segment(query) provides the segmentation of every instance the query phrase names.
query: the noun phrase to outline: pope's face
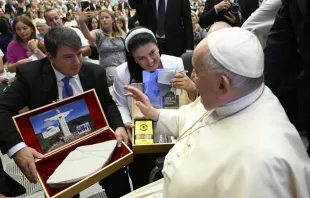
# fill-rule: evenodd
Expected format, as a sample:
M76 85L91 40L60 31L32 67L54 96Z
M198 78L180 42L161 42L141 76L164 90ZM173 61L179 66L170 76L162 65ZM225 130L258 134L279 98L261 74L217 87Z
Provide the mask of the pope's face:
M205 108L205 109L210 110L218 106L217 96L219 87L219 83L220 79L219 78L215 73L211 72L208 71L208 65L206 65L205 56L206 51L209 50L207 46L207 44L200 44L202 45L198 45L193 54L193 59L192 59L194 70L194 81L199 92L201 97L201 101Z

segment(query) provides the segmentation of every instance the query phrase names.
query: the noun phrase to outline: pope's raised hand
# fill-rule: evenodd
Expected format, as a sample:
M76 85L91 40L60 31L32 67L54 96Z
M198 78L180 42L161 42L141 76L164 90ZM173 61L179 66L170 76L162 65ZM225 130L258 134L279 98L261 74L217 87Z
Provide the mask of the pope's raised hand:
M147 96L142 92L138 89L134 87L130 86L125 86L124 88L129 92L125 95L131 97L135 100L135 102L136 106L140 109L141 113L145 115L147 117L155 121L157 121L159 116L159 110L154 108L151 103Z

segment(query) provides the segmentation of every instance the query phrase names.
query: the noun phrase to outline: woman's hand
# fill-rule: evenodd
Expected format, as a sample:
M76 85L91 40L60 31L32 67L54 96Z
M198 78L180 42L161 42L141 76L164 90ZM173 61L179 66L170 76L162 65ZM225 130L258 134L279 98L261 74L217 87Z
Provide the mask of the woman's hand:
M36 49L37 47L38 49L38 40L36 39L32 39L28 41L28 48L30 48L32 50Z
M86 12L87 8L82 12L80 12L82 11L78 12L79 20L80 23L84 23L87 19L88 21L88 18L92 16L93 13L89 12Z
M196 90L196 86L194 82L187 76L180 72L179 71L171 81L171 86L174 88L182 89L188 92L195 92Z

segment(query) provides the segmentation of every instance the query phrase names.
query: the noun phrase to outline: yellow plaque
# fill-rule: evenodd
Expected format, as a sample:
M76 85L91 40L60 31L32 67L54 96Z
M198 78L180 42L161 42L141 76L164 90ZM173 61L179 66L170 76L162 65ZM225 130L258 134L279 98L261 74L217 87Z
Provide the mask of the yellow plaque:
M135 144L154 144L153 135L152 121L136 121L135 124Z

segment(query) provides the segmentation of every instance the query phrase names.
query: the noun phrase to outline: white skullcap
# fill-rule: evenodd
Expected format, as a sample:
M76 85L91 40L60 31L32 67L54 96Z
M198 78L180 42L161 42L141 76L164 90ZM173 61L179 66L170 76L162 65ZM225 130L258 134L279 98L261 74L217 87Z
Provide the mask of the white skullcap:
M264 68L264 55L262 47L259 41L254 34L242 28L235 27L233 28L226 28L210 33L207 37L207 41L210 52L215 59L224 67L230 71L236 74L247 77L252 78L257 78L262 76Z

